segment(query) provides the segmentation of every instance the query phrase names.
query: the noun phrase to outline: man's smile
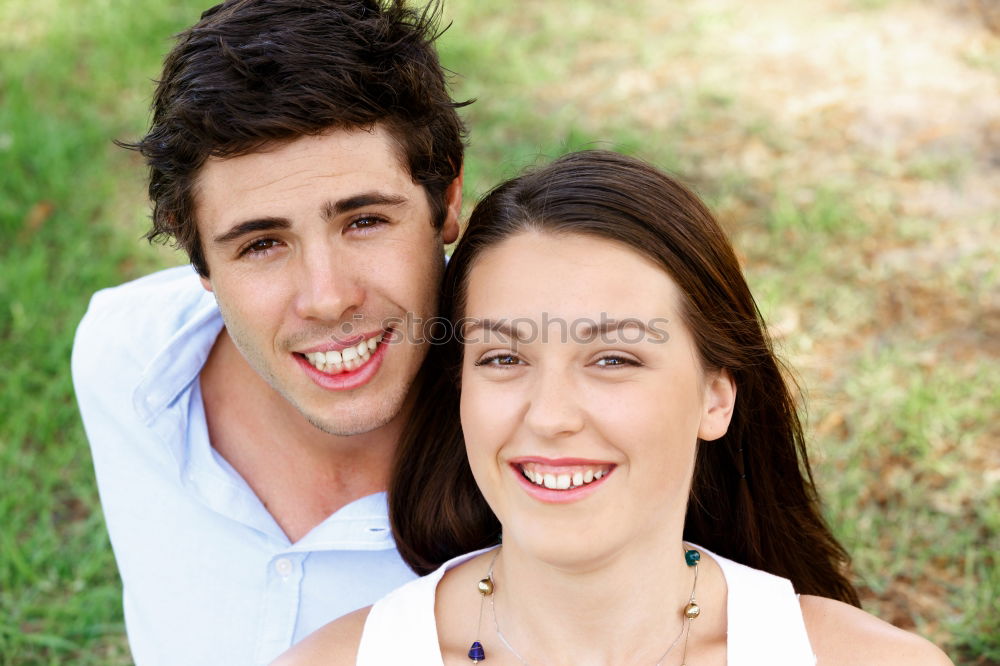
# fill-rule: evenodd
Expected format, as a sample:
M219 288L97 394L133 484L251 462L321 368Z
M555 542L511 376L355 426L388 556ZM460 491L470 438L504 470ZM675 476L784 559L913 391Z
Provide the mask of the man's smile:
M359 388L371 382L379 373L389 347L381 333L340 351L332 350L325 352L293 353L293 357L314 384L325 390L345 391ZM340 355L340 364L336 363L336 355ZM364 354L359 350L364 345Z
M303 357L316 369L326 374L333 375L356 370L370 361L378 346L386 334L385 330L362 339L358 342L347 345L334 345L335 348L322 351L302 352L295 352L298 356Z

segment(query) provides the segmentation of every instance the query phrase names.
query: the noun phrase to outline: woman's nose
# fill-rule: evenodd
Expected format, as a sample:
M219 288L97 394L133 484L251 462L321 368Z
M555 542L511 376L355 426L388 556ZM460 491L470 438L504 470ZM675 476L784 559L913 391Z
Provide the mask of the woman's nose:
M584 420L582 410L577 400L577 393L574 389L574 383L565 371L540 372L531 394L530 403L525 417L527 426L540 437L551 439L562 437L575 433L582 429Z

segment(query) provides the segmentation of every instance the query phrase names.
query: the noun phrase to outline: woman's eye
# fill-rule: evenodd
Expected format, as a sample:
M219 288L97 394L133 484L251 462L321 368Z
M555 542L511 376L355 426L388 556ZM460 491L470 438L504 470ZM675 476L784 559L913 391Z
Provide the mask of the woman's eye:
M632 366L636 366L640 364L633 359L619 356L607 356L598 359L595 363L598 367L609 367Z
M279 240L268 238L263 238L252 241L241 249L239 255L242 256L263 256L279 244Z
M502 353L483 358L475 362L475 366L489 366L500 367L515 366L521 363L520 359L515 355L507 353Z

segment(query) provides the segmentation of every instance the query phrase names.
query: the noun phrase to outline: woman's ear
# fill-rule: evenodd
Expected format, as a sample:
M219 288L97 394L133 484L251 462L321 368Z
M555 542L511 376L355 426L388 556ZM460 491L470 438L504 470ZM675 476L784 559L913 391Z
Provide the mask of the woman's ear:
M722 369L708 374L704 392L704 407L698 435L699 439L706 441L717 440L726 434L732 415L735 404L737 388L728 370Z

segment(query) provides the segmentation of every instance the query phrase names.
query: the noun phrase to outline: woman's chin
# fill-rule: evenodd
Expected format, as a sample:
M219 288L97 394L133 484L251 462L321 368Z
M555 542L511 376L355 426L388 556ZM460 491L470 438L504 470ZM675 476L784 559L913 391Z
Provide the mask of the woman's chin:
M527 558L570 573L583 573L600 568L627 547L628 540L609 538L606 532L601 534L591 533L566 533L566 530L554 531L540 530L536 524L522 533L504 531L503 540L505 551L516 550Z

